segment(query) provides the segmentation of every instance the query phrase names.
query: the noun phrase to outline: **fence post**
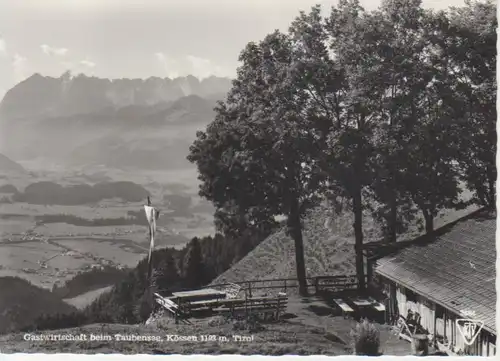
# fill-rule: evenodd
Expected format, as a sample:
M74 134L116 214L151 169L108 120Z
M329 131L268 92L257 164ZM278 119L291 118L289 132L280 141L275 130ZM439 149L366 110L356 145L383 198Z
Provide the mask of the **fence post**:
M276 316L276 320L279 320L280 303L280 301L281 297L279 295L278 297L277 307Z
M315 293L318 294L319 282L318 277L315 277L314 282L315 289Z
M285 278L284 283L284 291L286 294L287 290L287 281Z
M245 292L245 320L248 321L248 295L246 289Z
M249 297L252 298L252 295L251 282L248 282Z

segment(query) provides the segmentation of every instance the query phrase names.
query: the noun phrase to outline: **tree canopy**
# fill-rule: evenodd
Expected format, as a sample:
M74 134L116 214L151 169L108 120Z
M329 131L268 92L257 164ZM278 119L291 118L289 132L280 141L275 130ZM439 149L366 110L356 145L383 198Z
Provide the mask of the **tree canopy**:
M197 165L201 182L200 194L216 205L220 229L241 231L248 227L269 227L274 224L277 215L287 215L287 224L295 243L297 276L304 292L305 278L301 219L306 209L325 197L339 196L348 199L353 211L357 275L360 288L364 287L363 251L363 213L370 209L386 231L388 241L393 241L420 212L427 233L434 231L434 220L442 209L457 209L472 203L492 206L495 200L496 98L495 66L496 52L496 8L493 2L467 2L465 6L444 11L433 11L423 8L420 0L384 0L378 9L366 12L356 0L341 0L325 15L320 5L299 14L286 32L275 31L259 42L250 42L240 54L241 65L226 100L217 106L215 120L199 135L191 148L190 160ZM471 200L464 199L465 189L475 194Z

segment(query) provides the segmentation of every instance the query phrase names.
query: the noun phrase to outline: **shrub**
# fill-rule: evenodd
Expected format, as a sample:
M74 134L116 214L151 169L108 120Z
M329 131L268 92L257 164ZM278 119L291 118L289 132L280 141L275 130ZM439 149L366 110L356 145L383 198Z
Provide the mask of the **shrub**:
M209 319L208 321L208 325L212 327L215 327L225 325L229 323L230 321L228 317L222 316L218 315L220 316L215 316Z
M255 314L251 314L245 319L240 319L242 320L235 319L233 323L233 330L236 331L247 331L251 333L255 333L257 332L264 331L265 327L261 324L259 319L258 318Z
M162 316L155 322L154 323L158 329L163 330L168 330L173 328L171 327L175 327L175 321L174 317L170 317L172 316L165 314Z
M16 194L19 193L19 192L16 187L10 184L7 184L0 186L0 193Z
M378 329L373 324L366 320L361 321L363 322L357 324L351 335L352 335L354 344L354 350L356 355L377 356L379 355L380 339L380 334Z

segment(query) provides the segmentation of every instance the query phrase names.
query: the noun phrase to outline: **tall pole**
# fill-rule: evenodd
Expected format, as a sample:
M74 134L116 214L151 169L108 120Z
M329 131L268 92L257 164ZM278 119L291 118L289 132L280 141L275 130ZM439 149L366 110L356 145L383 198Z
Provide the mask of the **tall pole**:
M150 250L150 256L149 260L147 277L148 283L149 284L151 278L152 270L152 259L153 253L151 249ZM149 225L149 231L148 233L149 237L148 237L150 242L151 242L152 232L152 228L150 223ZM147 198L147 204L150 208L152 206L151 201L149 195ZM153 215L152 215L153 217L155 216Z
M152 287L151 279L152 274L153 256L153 251L150 247L150 256L148 262L147 280L146 284L147 290L147 297L148 301L151 311L153 310L153 306ZM151 243L151 239L153 235L152 232L152 227L150 222L148 222L149 224L149 240ZM147 206L152 207L150 196L148 196L147 199ZM155 217L155 213L150 216Z

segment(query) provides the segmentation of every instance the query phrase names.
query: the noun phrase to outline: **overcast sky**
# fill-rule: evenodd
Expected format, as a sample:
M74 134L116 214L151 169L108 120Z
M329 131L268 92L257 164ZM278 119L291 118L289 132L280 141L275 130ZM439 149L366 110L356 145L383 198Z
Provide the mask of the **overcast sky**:
M200 77L212 75L233 76L237 63L238 54L249 41L259 40L275 29L285 30L300 10L307 10L313 5L320 2L328 6L337 0L121 0L0 0L0 96L13 85L36 72L57 77L70 68L73 72L111 78L146 78L151 76L172 77L190 74ZM454 5L463 5L463 0L424 0L424 7L445 8ZM360 0L365 8L372 9L378 6L380 0Z

